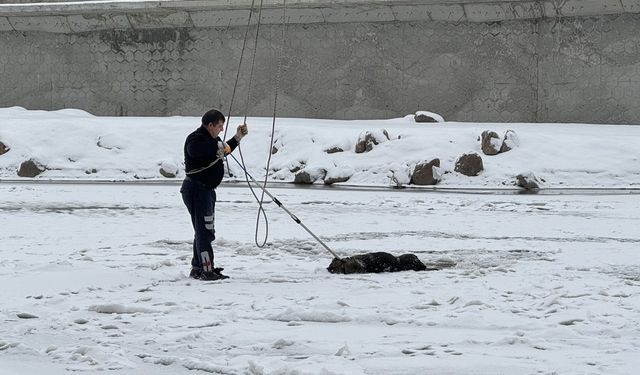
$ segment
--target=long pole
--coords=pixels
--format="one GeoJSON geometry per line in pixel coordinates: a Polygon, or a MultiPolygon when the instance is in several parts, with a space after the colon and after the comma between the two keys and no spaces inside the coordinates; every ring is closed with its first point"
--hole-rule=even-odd
{"type": "Polygon", "coordinates": [[[242,168],[253,184],[259,188],[267,195],[281,208],[298,224],[304,229],[319,243],[336,258],[339,259],[341,258],[332,250],[318,237],[314,233],[295,215],[291,212],[275,197],[255,180],[242,165],[233,155],[229,154],[240,167],[242,168]]]}

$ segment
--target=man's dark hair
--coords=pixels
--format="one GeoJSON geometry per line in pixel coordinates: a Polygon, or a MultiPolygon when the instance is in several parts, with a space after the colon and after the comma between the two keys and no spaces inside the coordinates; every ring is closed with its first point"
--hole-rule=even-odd
{"type": "Polygon", "coordinates": [[[212,109],[208,111],[202,116],[202,126],[210,124],[208,123],[212,123],[216,124],[221,121],[224,122],[225,118],[223,114],[219,111],[215,109],[212,109]]]}

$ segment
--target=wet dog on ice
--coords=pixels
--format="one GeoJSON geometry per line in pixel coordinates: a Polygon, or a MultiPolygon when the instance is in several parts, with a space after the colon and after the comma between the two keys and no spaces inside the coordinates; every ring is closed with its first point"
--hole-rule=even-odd
{"type": "Polygon", "coordinates": [[[347,274],[358,273],[379,273],[383,272],[416,271],[423,271],[428,269],[414,254],[405,254],[397,257],[385,252],[374,252],[340,259],[335,257],[327,269],[331,273],[347,274]]]}

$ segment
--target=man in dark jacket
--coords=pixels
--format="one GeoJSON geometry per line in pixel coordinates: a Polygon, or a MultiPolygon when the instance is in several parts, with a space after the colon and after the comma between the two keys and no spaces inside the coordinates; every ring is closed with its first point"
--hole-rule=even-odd
{"type": "Polygon", "coordinates": [[[224,172],[223,157],[237,147],[240,141],[248,132],[246,124],[238,126],[236,134],[228,143],[223,142],[219,136],[224,129],[225,118],[223,114],[217,110],[213,109],[203,115],[200,127],[186,137],[184,148],[185,166],[186,175],[180,191],[184,202],[189,212],[195,233],[193,244],[193,257],[191,262],[192,268],[189,277],[205,280],[216,280],[229,278],[221,273],[222,268],[214,268],[214,257],[211,243],[215,239],[214,216],[216,197],[215,189],[222,180],[224,172]]]}

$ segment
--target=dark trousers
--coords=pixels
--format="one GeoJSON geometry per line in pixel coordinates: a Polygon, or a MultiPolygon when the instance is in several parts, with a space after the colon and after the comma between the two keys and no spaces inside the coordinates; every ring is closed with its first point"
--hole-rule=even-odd
{"type": "Polygon", "coordinates": [[[214,216],[216,197],[215,190],[206,186],[200,182],[189,177],[186,177],[180,190],[184,204],[187,208],[190,215],[195,234],[193,244],[193,256],[191,264],[193,268],[206,269],[207,265],[203,263],[203,254],[208,254],[211,263],[211,267],[213,267],[214,254],[211,244],[215,239],[214,216]]]}

